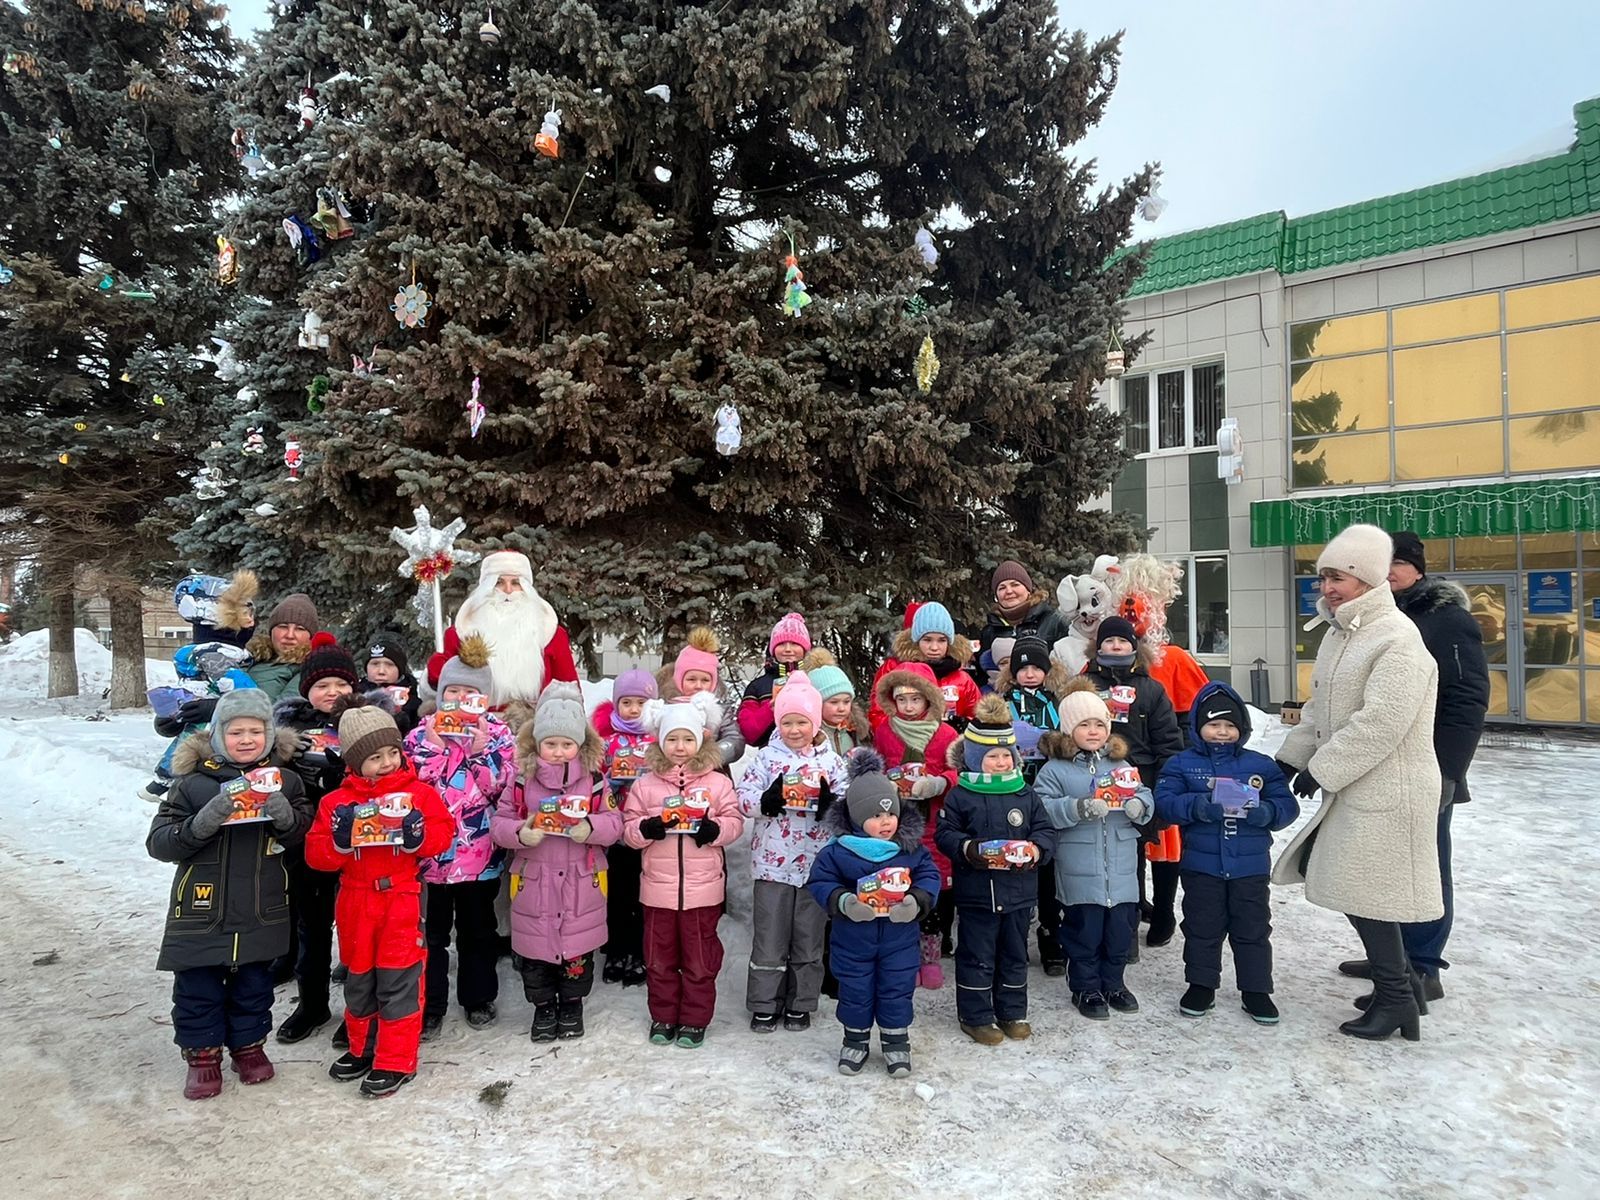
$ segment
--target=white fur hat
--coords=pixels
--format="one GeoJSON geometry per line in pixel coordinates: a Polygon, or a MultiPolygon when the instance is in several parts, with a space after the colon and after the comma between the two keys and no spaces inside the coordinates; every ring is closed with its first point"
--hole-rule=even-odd
{"type": "Polygon", "coordinates": [[[722,709],[711,692],[702,692],[690,697],[668,702],[657,700],[646,701],[642,715],[642,727],[656,736],[658,741],[663,741],[670,732],[681,729],[693,733],[698,746],[719,727],[722,719],[722,709]]]}
{"type": "Polygon", "coordinates": [[[1380,587],[1386,583],[1393,557],[1393,544],[1390,535],[1379,528],[1368,524],[1356,524],[1345,529],[1327,544],[1317,559],[1316,566],[1318,572],[1331,569],[1350,575],[1373,587],[1380,587]]]}
{"type": "Polygon", "coordinates": [[[526,554],[517,551],[503,550],[489,553],[481,560],[479,587],[486,585],[492,588],[502,575],[518,576],[523,582],[525,591],[533,592],[533,574],[530,560],[526,554]]]}

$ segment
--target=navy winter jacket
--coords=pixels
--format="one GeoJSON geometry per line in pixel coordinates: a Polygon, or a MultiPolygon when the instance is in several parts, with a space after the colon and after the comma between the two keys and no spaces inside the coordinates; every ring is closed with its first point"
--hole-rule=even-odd
{"type": "Polygon", "coordinates": [[[831,962],[835,975],[842,979],[855,974],[873,975],[880,967],[889,970],[920,966],[919,922],[896,923],[884,918],[860,923],[842,916],[837,904],[846,893],[854,894],[860,880],[892,866],[909,869],[912,883],[910,895],[917,899],[923,915],[932,909],[940,889],[940,874],[929,851],[921,843],[924,821],[914,805],[903,806],[895,840],[899,852],[882,861],[870,861],[836,839],[851,831],[844,800],[830,806],[822,821],[837,835],[815,857],[805,888],[832,919],[830,928],[831,962]]]}
{"type": "Polygon", "coordinates": [[[1212,682],[1199,692],[1189,715],[1191,747],[1167,761],[1154,791],[1157,819],[1183,828],[1181,869],[1227,879],[1266,876],[1271,870],[1272,831],[1285,828],[1296,820],[1300,810],[1283,774],[1271,757],[1244,748],[1251,734],[1247,709],[1236,692],[1225,683],[1212,682]],[[1258,788],[1265,825],[1255,824],[1243,817],[1206,820],[1204,808],[1212,802],[1213,779],[1233,779],[1258,788]],[[1222,745],[1206,744],[1199,734],[1200,718],[1208,698],[1221,692],[1237,703],[1246,723],[1238,742],[1222,745]]]}
{"type": "Polygon", "coordinates": [[[998,913],[1033,907],[1037,903],[1039,887],[1036,870],[1049,868],[1055,852],[1056,831],[1040,799],[1029,785],[1011,793],[980,793],[959,785],[946,796],[935,833],[935,843],[952,863],[952,890],[957,907],[977,908],[998,913]],[[973,867],[967,860],[963,848],[968,841],[1017,840],[1030,840],[1039,848],[1039,858],[1034,870],[1000,870],[973,867]]]}

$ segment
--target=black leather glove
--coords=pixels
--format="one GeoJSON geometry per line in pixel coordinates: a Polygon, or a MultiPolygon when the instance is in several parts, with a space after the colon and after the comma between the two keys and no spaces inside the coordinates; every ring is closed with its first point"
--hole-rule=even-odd
{"type": "Polygon", "coordinates": [[[352,847],[354,816],[354,805],[344,804],[336,807],[331,816],[331,836],[335,846],[342,851],[350,851],[352,847]]]}
{"type": "Polygon", "coordinates": [[[826,777],[819,782],[819,794],[815,813],[815,817],[820,820],[835,799],[826,777]]]}
{"type": "Polygon", "coordinates": [[[720,825],[713,819],[708,816],[701,818],[698,826],[691,836],[695,844],[700,847],[704,847],[714,841],[721,834],[720,825]]]}
{"type": "Polygon", "coordinates": [[[781,775],[776,778],[761,795],[759,809],[762,815],[769,817],[776,817],[782,814],[783,808],[783,790],[784,782],[781,775]]]}
{"type": "Polygon", "coordinates": [[[401,821],[401,832],[402,836],[401,847],[405,852],[414,853],[420,848],[423,838],[424,817],[421,811],[413,808],[401,821]]]}
{"type": "Polygon", "coordinates": [[[658,841],[665,840],[667,828],[662,818],[658,815],[645,818],[640,822],[639,827],[640,834],[648,840],[658,841]]]}
{"type": "Polygon", "coordinates": [[[1321,785],[1311,774],[1308,770],[1301,770],[1290,784],[1291,788],[1295,795],[1303,799],[1308,798],[1321,789],[1321,785]]]}
{"type": "Polygon", "coordinates": [[[210,723],[219,699],[212,697],[200,697],[184,702],[177,711],[177,719],[184,725],[203,725],[210,723]]]}

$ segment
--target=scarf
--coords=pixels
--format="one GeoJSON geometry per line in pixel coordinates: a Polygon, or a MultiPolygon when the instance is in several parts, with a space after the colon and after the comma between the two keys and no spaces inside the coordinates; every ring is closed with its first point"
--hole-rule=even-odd
{"type": "Polygon", "coordinates": [[[936,719],[908,720],[892,713],[889,720],[892,731],[901,739],[909,751],[920,757],[925,754],[929,743],[942,722],[936,719]]]}
{"type": "Polygon", "coordinates": [[[848,849],[867,861],[876,863],[885,861],[899,854],[899,847],[896,841],[866,837],[862,835],[851,834],[841,836],[837,840],[848,849]]]}
{"type": "Polygon", "coordinates": [[[964,772],[959,773],[960,786],[968,791],[981,794],[1011,794],[1022,790],[1026,785],[1021,771],[1016,770],[997,774],[964,772]]]}
{"type": "Polygon", "coordinates": [[[635,736],[641,736],[646,732],[643,726],[643,717],[642,712],[640,718],[633,720],[622,718],[614,706],[611,717],[611,724],[614,732],[627,734],[635,736]]]}

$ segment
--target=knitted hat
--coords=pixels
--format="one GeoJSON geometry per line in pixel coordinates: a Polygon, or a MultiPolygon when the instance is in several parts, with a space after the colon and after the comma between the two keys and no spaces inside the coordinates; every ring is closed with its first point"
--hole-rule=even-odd
{"type": "Polygon", "coordinates": [[[644,727],[655,735],[658,742],[664,742],[670,733],[680,730],[688,731],[694,736],[697,747],[703,744],[710,729],[720,721],[721,709],[710,692],[702,692],[684,700],[666,703],[659,700],[647,701],[643,719],[644,727]]]}
{"type": "Polygon", "coordinates": [[[679,691],[683,691],[683,678],[688,671],[695,670],[705,671],[711,675],[713,692],[719,687],[719,662],[720,644],[714,632],[706,626],[700,626],[690,631],[686,645],[679,653],[674,663],[673,676],[674,683],[679,691]]]}
{"type": "Polygon", "coordinates": [[[1242,732],[1250,728],[1249,719],[1240,700],[1228,690],[1218,687],[1208,689],[1202,703],[1196,705],[1195,726],[1201,726],[1212,720],[1227,720],[1242,732]]]}
{"type": "Polygon", "coordinates": [[[406,652],[399,635],[391,631],[376,634],[368,648],[368,661],[383,659],[393,664],[401,676],[410,674],[406,652]]]}
{"type": "Polygon", "coordinates": [[[812,721],[813,732],[820,730],[822,722],[821,718],[822,696],[811,680],[803,671],[792,671],[774,702],[774,725],[779,725],[785,716],[798,714],[812,721]]]}
{"type": "Polygon", "coordinates": [[[990,644],[988,653],[996,669],[1000,668],[1006,660],[1013,657],[1015,652],[1016,639],[1012,637],[996,637],[990,644]]]}
{"type": "Polygon", "coordinates": [[[1080,724],[1093,718],[1110,727],[1110,712],[1104,701],[1092,689],[1084,688],[1070,691],[1057,703],[1061,731],[1070,734],[1080,724]]]}
{"type": "Polygon", "coordinates": [[[613,702],[625,698],[655,699],[658,695],[658,689],[654,674],[641,668],[633,668],[620,674],[614,682],[612,694],[613,702]]]}
{"type": "Polygon", "coordinates": [[[267,747],[271,749],[275,736],[275,726],[272,713],[274,704],[268,694],[252,683],[248,686],[239,686],[223,694],[217,703],[211,719],[209,736],[212,753],[220,757],[226,756],[223,738],[228,724],[234,720],[247,718],[261,721],[265,730],[267,747]]]}
{"type": "Polygon", "coordinates": [[[525,591],[533,593],[533,574],[530,560],[526,554],[517,551],[503,550],[487,554],[481,562],[479,584],[480,591],[486,583],[491,586],[503,575],[515,576],[521,580],[525,591]]]}
{"type": "Polygon", "coordinates": [[[1371,524],[1356,524],[1345,529],[1327,544],[1317,560],[1316,567],[1319,574],[1324,570],[1331,569],[1350,575],[1372,587],[1384,585],[1395,554],[1392,540],[1386,532],[1371,524]]]}
{"type": "Polygon", "coordinates": [[[588,722],[579,685],[571,682],[551,682],[540,696],[534,715],[534,739],[535,745],[550,737],[565,737],[582,746],[588,729],[588,722]]]}
{"type": "Polygon", "coordinates": [[[402,748],[402,740],[394,719],[384,708],[368,701],[362,695],[352,695],[346,699],[343,712],[339,715],[337,725],[341,754],[348,768],[358,772],[362,764],[367,758],[385,747],[402,748]]]}
{"type": "Polygon", "coordinates": [[[1010,670],[1014,678],[1022,668],[1030,666],[1036,667],[1048,674],[1051,668],[1050,649],[1042,639],[1031,636],[1018,639],[1011,655],[1010,670]]]}
{"type": "Polygon", "coordinates": [[[1137,646],[1137,635],[1133,624],[1122,616],[1108,616],[1101,621],[1096,633],[1095,648],[1097,652],[1107,638],[1120,637],[1137,646]]]}
{"type": "Polygon", "coordinates": [[[919,606],[912,621],[911,628],[912,641],[918,641],[928,633],[941,633],[952,641],[956,635],[953,619],[944,605],[938,602],[928,602],[919,606]]]}
{"type": "Polygon", "coordinates": [[[1426,565],[1425,548],[1419,536],[1410,530],[1393,534],[1392,540],[1394,548],[1393,561],[1402,561],[1410,564],[1421,574],[1426,574],[1426,565]]]}
{"type": "Polygon", "coordinates": [[[847,768],[850,779],[846,792],[846,806],[852,828],[863,831],[865,821],[873,817],[883,815],[899,816],[901,804],[897,787],[886,775],[883,758],[871,749],[862,748],[855,751],[849,756],[847,768]]]}
{"type": "Polygon", "coordinates": [[[448,660],[440,670],[436,692],[441,696],[449,686],[464,686],[488,696],[491,691],[493,680],[489,667],[490,649],[485,639],[478,634],[471,634],[459,641],[456,655],[448,660]]]}
{"type": "Polygon", "coordinates": [[[983,772],[982,761],[991,749],[1004,748],[1010,751],[1014,768],[1018,763],[1017,742],[1009,706],[1002,697],[991,693],[980,700],[973,719],[962,733],[963,764],[969,773],[983,772]]]}
{"type": "Polygon", "coordinates": [[[1007,560],[1000,563],[993,572],[991,582],[991,594],[996,593],[1001,583],[1008,580],[1019,583],[1030,592],[1035,589],[1029,573],[1020,563],[1013,560],[1007,560]]]}
{"type": "Polygon", "coordinates": [[[310,630],[317,630],[321,624],[316,606],[306,593],[295,592],[285,597],[271,610],[265,623],[268,631],[280,625],[297,625],[310,630]]]}
{"type": "Polygon", "coordinates": [[[842,694],[854,697],[855,691],[852,684],[831,653],[825,649],[818,648],[812,650],[802,661],[800,666],[807,674],[812,684],[823,701],[842,694]]]}
{"type": "Polygon", "coordinates": [[[778,621],[772,629],[768,645],[769,652],[773,651],[780,643],[791,642],[801,645],[803,651],[809,651],[812,647],[812,640],[802,615],[791,611],[778,621]]]}
{"type": "Polygon", "coordinates": [[[313,636],[310,650],[303,662],[298,686],[302,697],[309,696],[310,689],[320,680],[331,677],[344,680],[353,688],[359,684],[360,678],[355,662],[349,651],[339,644],[333,634],[321,630],[313,636]]]}

